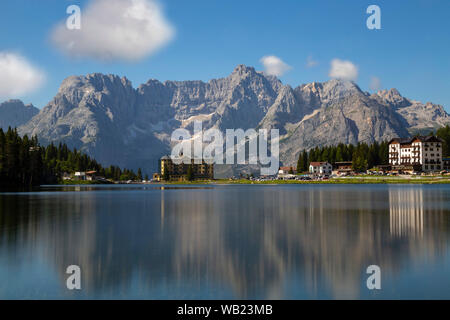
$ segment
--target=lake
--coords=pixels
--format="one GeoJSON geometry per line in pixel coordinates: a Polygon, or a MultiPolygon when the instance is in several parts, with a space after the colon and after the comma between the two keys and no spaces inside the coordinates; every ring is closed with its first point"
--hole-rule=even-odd
{"type": "Polygon", "coordinates": [[[450,299],[450,185],[214,185],[192,186],[115,185],[111,186],[50,186],[28,193],[0,193],[0,299],[344,299],[450,299]],[[77,264],[81,269],[81,290],[68,290],[66,286],[66,267],[77,264]],[[381,269],[381,290],[367,289],[367,268],[375,264],[381,269]]]}

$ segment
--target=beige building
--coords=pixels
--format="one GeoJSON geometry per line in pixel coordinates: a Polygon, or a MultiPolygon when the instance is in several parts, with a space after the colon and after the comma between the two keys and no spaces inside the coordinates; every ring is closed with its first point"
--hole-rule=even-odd
{"type": "Polygon", "coordinates": [[[335,162],[333,166],[333,174],[339,175],[343,175],[350,174],[353,172],[353,165],[352,161],[344,161],[340,162],[335,162]]]}
{"type": "Polygon", "coordinates": [[[183,181],[188,180],[189,171],[191,171],[193,181],[194,180],[209,180],[214,179],[214,163],[209,164],[202,160],[201,163],[195,163],[195,160],[189,158],[177,159],[177,161],[172,160],[169,156],[164,156],[160,161],[160,180],[179,181],[183,181]]]}
{"type": "Polygon", "coordinates": [[[440,171],[443,168],[442,157],[442,140],[434,136],[419,136],[412,138],[396,138],[391,140],[389,144],[389,163],[392,167],[392,171],[417,172],[421,171],[426,172],[440,171]]]}

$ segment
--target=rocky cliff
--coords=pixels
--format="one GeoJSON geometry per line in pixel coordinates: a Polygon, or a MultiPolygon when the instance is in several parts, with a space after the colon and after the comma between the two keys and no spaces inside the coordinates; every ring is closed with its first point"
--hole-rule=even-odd
{"type": "Polygon", "coordinates": [[[30,104],[31,105],[24,105],[23,101],[17,100],[10,100],[0,104],[0,126],[3,130],[7,130],[10,125],[13,128],[18,127],[26,123],[33,117],[39,113],[39,109],[30,104]]]}

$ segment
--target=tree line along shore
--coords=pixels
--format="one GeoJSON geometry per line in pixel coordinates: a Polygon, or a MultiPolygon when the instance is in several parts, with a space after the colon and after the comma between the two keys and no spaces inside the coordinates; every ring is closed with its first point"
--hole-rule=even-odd
{"type": "MultiPolygon", "coordinates": [[[[117,166],[104,167],[91,157],[76,149],[70,150],[63,142],[57,145],[51,144],[45,146],[39,145],[37,137],[20,136],[15,129],[9,128],[5,133],[0,127],[0,188],[37,186],[45,184],[63,184],[84,183],[89,184],[100,183],[96,181],[65,181],[61,178],[68,173],[81,172],[90,170],[95,171],[97,176],[102,177],[103,181],[116,182],[149,181],[148,176],[143,177],[142,170],[138,169],[137,173],[129,169],[122,169],[117,166]]],[[[335,146],[318,147],[300,152],[297,164],[297,174],[307,172],[310,162],[325,161],[331,163],[342,161],[352,161],[354,171],[362,172],[375,166],[386,164],[388,160],[388,142],[376,142],[372,144],[362,143],[355,145],[339,144],[335,146]]],[[[332,179],[328,181],[255,181],[248,179],[242,179],[233,181],[228,179],[214,181],[214,183],[278,183],[387,183],[447,183],[448,179],[428,177],[413,179],[407,179],[399,177],[373,177],[369,178],[359,177],[359,179],[332,179]]],[[[443,154],[448,155],[450,150],[450,127],[448,126],[430,132],[443,140],[443,154]]],[[[212,181],[190,181],[190,183],[209,183],[212,181]]]]}
{"type": "Polygon", "coordinates": [[[0,127],[0,188],[31,187],[46,184],[54,184],[63,183],[62,177],[67,173],[71,173],[90,170],[94,171],[106,180],[115,181],[135,181],[143,179],[140,168],[136,174],[133,170],[126,169],[122,169],[116,166],[112,166],[105,168],[94,159],[83,153],[75,149],[71,150],[64,144],[43,146],[38,143],[38,139],[35,137],[30,138],[26,135],[22,137],[18,134],[16,129],[9,128],[5,133],[0,127]]]}

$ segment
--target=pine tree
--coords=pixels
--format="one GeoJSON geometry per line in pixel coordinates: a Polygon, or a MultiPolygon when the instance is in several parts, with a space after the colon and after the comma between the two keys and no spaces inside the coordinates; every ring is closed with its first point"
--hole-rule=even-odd
{"type": "Polygon", "coordinates": [[[302,172],[307,172],[309,168],[308,154],[305,149],[304,151],[303,149],[303,156],[302,154],[303,161],[302,168],[302,172]]]}
{"type": "Polygon", "coordinates": [[[303,158],[303,153],[301,152],[300,151],[299,156],[297,163],[297,173],[301,173],[302,171],[304,159],[303,158]]]}
{"type": "Polygon", "coordinates": [[[187,173],[186,178],[188,181],[192,181],[194,177],[193,174],[193,169],[192,164],[190,165],[189,166],[187,170],[187,173]]]}
{"type": "Polygon", "coordinates": [[[449,125],[446,126],[437,130],[436,135],[443,140],[442,152],[443,156],[450,156],[450,129],[449,125]]]}
{"type": "Polygon", "coordinates": [[[5,180],[6,178],[5,176],[7,172],[6,153],[6,138],[3,130],[0,127],[0,182],[5,180]]]}

